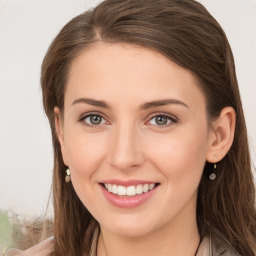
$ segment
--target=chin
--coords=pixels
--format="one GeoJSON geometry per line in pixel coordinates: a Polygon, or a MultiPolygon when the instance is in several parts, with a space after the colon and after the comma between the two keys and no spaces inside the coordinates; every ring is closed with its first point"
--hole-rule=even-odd
{"type": "Polygon", "coordinates": [[[134,237],[141,237],[146,235],[150,233],[152,230],[149,229],[151,228],[139,227],[118,227],[114,229],[112,228],[111,232],[115,233],[117,235],[127,237],[133,238],[134,237]]]}
{"type": "Polygon", "coordinates": [[[141,237],[146,235],[154,231],[156,228],[153,223],[153,221],[147,220],[142,221],[141,219],[137,219],[133,221],[131,218],[128,220],[123,219],[123,218],[119,220],[116,217],[114,224],[113,221],[109,223],[106,225],[102,225],[102,227],[110,232],[120,236],[131,237],[141,237]]]}

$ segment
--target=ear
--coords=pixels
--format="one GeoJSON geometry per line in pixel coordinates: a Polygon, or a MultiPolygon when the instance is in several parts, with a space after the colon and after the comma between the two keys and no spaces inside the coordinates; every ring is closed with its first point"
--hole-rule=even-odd
{"type": "Polygon", "coordinates": [[[62,155],[63,159],[65,165],[68,166],[68,161],[67,157],[65,144],[64,140],[63,125],[63,121],[61,115],[60,109],[58,107],[54,107],[55,120],[55,124],[56,134],[60,144],[61,148],[62,155]]]}
{"type": "Polygon", "coordinates": [[[215,163],[221,161],[228,152],[232,145],[234,137],[235,130],[236,118],[235,110],[231,107],[227,107],[223,108],[219,116],[216,120],[212,122],[209,134],[208,148],[207,153],[207,158],[206,160],[211,163],[215,163]]]}

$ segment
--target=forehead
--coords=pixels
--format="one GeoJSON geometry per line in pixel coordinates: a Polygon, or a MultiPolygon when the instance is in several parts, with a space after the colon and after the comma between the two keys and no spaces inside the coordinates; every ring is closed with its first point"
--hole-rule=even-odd
{"type": "Polygon", "coordinates": [[[110,44],[101,42],[82,52],[73,62],[70,69],[65,98],[70,101],[75,98],[84,96],[102,98],[109,100],[125,97],[129,97],[134,100],[137,99],[148,101],[158,98],[166,98],[167,96],[177,98],[185,98],[192,100],[194,95],[203,97],[193,73],[179,66],[158,52],[154,50],[138,46],[126,44],[110,44]]]}

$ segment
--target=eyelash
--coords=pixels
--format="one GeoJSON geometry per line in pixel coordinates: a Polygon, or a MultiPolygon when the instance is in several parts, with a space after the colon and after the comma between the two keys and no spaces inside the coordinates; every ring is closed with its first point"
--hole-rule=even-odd
{"type": "MultiPolygon", "coordinates": [[[[162,113],[158,113],[151,116],[149,120],[149,121],[146,122],[147,125],[152,119],[159,117],[167,118],[168,122],[169,122],[168,124],[160,125],[148,124],[151,125],[156,126],[159,128],[165,128],[170,126],[178,122],[178,118],[174,116],[168,114],[162,113]]],[[[90,113],[83,116],[79,119],[79,123],[80,122],[89,127],[94,128],[98,128],[105,124],[93,125],[95,124],[90,124],[84,120],[87,118],[93,117],[93,116],[102,118],[103,121],[104,119],[106,123],[107,123],[106,119],[101,115],[103,114],[95,113],[90,113]]]]}
{"type": "Polygon", "coordinates": [[[107,122],[105,118],[103,117],[101,113],[89,113],[85,115],[80,118],[79,121],[80,122],[89,127],[94,128],[98,128],[102,126],[102,124],[96,125],[87,123],[85,120],[87,118],[95,116],[98,117],[102,118],[102,120],[105,120],[107,122]]]}
{"type": "Polygon", "coordinates": [[[169,122],[168,124],[160,125],[151,124],[149,125],[157,126],[159,128],[165,128],[173,125],[178,122],[178,118],[174,116],[168,114],[162,113],[158,113],[156,114],[155,114],[151,117],[147,123],[148,123],[152,120],[158,117],[167,118],[167,122],[169,122]]]}

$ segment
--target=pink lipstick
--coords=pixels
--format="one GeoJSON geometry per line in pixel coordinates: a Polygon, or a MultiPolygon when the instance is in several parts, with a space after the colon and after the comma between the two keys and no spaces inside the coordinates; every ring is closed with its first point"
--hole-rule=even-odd
{"type": "Polygon", "coordinates": [[[114,180],[108,180],[100,183],[103,193],[106,199],[113,205],[120,208],[133,208],[137,207],[141,205],[147,201],[153,196],[157,189],[159,183],[155,183],[151,181],[146,181],[132,180],[128,181],[114,180]]]}

